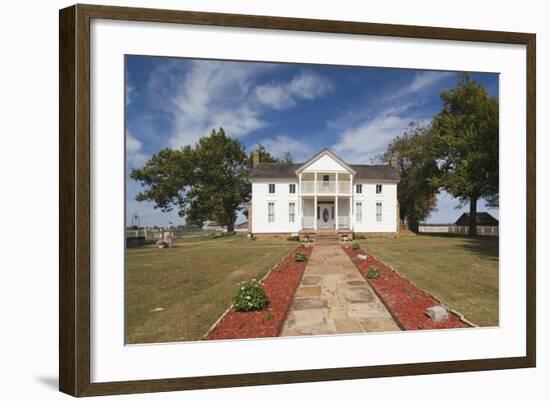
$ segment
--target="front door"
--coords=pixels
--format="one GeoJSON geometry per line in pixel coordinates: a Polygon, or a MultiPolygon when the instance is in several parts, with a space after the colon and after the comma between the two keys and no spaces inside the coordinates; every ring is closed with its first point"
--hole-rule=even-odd
{"type": "Polygon", "coordinates": [[[317,215],[318,220],[317,224],[318,228],[327,229],[334,229],[334,205],[326,204],[319,204],[318,207],[318,217],[317,215]]]}

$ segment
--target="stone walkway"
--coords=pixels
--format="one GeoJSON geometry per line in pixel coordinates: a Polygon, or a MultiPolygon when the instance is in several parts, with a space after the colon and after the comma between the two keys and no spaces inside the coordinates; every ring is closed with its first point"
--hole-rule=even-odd
{"type": "Polygon", "coordinates": [[[314,335],[323,334],[353,333],[400,330],[388,311],[373,291],[371,287],[339,245],[316,245],[306,268],[282,331],[282,336],[314,335]]]}

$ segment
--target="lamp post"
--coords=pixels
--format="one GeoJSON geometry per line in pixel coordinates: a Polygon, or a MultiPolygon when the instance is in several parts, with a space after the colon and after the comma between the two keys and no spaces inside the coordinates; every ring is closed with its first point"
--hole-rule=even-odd
{"type": "Polygon", "coordinates": [[[138,213],[134,213],[133,215],[132,213],[132,226],[137,226],[138,234],[139,237],[139,232],[141,223],[140,220],[140,216],[138,213]],[[137,225],[136,223],[137,221],[137,225]]]}

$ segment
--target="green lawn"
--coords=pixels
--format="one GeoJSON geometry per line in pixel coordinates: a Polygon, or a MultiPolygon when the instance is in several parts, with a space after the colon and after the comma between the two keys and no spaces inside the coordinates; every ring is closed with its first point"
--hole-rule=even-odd
{"type": "Polygon", "coordinates": [[[125,286],[126,328],[126,343],[146,343],[197,340],[201,339],[210,327],[228,307],[239,282],[254,278],[259,279],[297,244],[282,240],[262,241],[250,241],[244,236],[235,236],[214,239],[210,237],[200,237],[196,236],[176,241],[173,249],[159,249],[153,246],[128,249],[126,255],[125,286]],[[158,308],[164,308],[159,311],[153,311],[158,308]]]}
{"type": "Polygon", "coordinates": [[[396,269],[418,287],[441,299],[446,305],[462,313],[467,319],[480,326],[497,326],[499,321],[499,275],[498,238],[481,237],[475,239],[464,236],[442,236],[421,235],[414,237],[405,237],[397,239],[371,239],[360,241],[367,250],[382,261],[396,269]]]}

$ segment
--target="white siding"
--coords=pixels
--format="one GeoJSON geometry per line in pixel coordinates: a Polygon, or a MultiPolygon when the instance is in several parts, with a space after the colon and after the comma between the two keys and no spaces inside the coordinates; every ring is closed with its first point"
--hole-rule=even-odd
{"type": "Polygon", "coordinates": [[[298,180],[293,180],[289,179],[285,180],[278,179],[266,180],[255,180],[252,184],[252,233],[297,233],[300,229],[300,205],[298,191],[298,180]],[[272,223],[268,222],[268,202],[274,202],[275,206],[275,221],[272,223]],[[295,223],[289,223],[289,202],[295,202],[295,223]],[[289,184],[296,184],[296,194],[289,194],[289,184]],[[270,183],[275,185],[275,194],[268,194],[268,187],[270,183]]]}
{"type": "Polygon", "coordinates": [[[392,182],[387,182],[365,181],[360,180],[353,183],[356,184],[362,184],[362,194],[356,194],[354,189],[353,198],[354,196],[353,208],[357,202],[362,202],[362,222],[355,222],[356,213],[354,209],[353,217],[354,221],[353,227],[355,232],[371,232],[380,233],[397,231],[397,184],[392,182]],[[382,222],[376,222],[376,202],[382,202],[382,222]],[[382,194],[376,194],[376,184],[382,184],[382,194]]]}
{"type": "Polygon", "coordinates": [[[328,155],[325,154],[318,159],[309,166],[302,171],[307,172],[322,171],[327,172],[348,172],[340,163],[328,155]]]}

